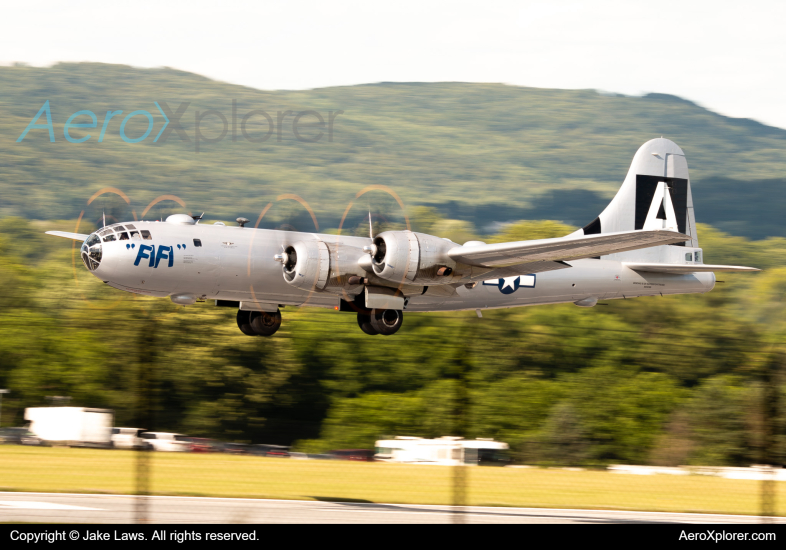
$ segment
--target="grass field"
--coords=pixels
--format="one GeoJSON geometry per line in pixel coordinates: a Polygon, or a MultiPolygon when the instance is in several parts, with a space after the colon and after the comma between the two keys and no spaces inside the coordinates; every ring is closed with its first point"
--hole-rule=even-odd
{"type": "MultiPolygon", "coordinates": [[[[321,500],[344,500],[398,503],[446,504],[452,503],[452,469],[447,467],[312,460],[272,459],[215,454],[150,453],[150,492],[161,495],[178,495],[321,500]]],[[[474,467],[467,469],[467,501],[473,505],[558,507],[745,514],[759,514],[761,482],[717,478],[705,476],[629,475],[595,471],[474,467]]],[[[136,457],[133,452],[117,451],[3,446],[0,450],[0,490],[17,491],[111,493],[126,494],[135,492],[136,457]]],[[[777,484],[778,515],[786,515],[785,483],[777,484]]]]}

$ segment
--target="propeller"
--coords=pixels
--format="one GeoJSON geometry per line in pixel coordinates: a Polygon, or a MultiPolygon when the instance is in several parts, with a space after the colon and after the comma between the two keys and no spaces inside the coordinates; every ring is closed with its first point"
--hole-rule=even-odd
{"type": "Polygon", "coordinates": [[[372,244],[363,247],[363,251],[371,256],[375,256],[377,252],[377,246],[373,242],[374,237],[373,232],[372,220],[370,210],[368,214],[369,224],[369,236],[372,241],[372,244]]]}
{"type": "Polygon", "coordinates": [[[275,255],[274,256],[274,260],[282,264],[286,270],[291,270],[293,266],[292,263],[292,259],[286,251],[284,244],[281,244],[281,252],[275,255]]]}

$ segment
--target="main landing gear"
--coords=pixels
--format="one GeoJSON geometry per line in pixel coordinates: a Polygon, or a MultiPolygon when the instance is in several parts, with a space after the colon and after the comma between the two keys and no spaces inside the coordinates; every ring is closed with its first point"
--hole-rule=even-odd
{"type": "Polygon", "coordinates": [[[375,309],[367,313],[358,312],[357,317],[357,321],[359,326],[363,332],[369,335],[375,335],[379,334],[386,335],[391,335],[397,332],[401,327],[403,320],[403,311],[397,310],[385,309],[387,310],[375,309]]]}
{"type": "MultiPolygon", "coordinates": [[[[401,327],[403,320],[403,312],[399,310],[383,309],[375,309],[364,313],[360,311],[357,315],[357,322],[362,331],[369,335],[391,335],[396,333],[401,327]]],[[[271,336],[280,328],[282,320],[281,313],[277,309],[276,313],[238,310],[237,317],[237,323],[240,330],[248,336],[271,336]]]]}
{"type": "Polygon", "coordinates": [[[271,336],[278,330],[281,325],[282,319],[279,309],[274,313],[266,312],[238,310],[237,319],[238,326],[243,333],[250,336],[271,336]]]}

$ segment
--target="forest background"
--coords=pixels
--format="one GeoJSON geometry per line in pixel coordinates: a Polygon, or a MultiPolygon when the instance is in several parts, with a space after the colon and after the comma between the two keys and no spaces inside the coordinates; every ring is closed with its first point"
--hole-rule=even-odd
{"type": "MultiPolygon", "coordinates": [[[[303,451],[372,447],[377,438],[394,435],[490,437],[510,443],[516,462],[591,466],[615,463],[749,465],[761,459],[768,390],[786,404],[783,303],[786,271],[786,227],[781,221],[786,153],[786,131],[747,120],[730,119],[673,96],[628,97],[587,90],[549,90],[473,84],[382,84],[292,92],[251,90],[168,69],[146,70],[100,64],[61,64],[50,68],[0,67],[0,273],[5,304],[0,313],[0,387],[12,390],[3,400],[2,425],[21,425],[24,407],[47,405],[51,396],[69,396],[71,405],[113,408],[118,426],[139,421],[139,365],[154,365],[154,429],[237,442],[290,444],[303,451]],[[644,141],[663,134],[687,152],[704,262],[757,266],[759,274],[724,274],[710,295],[618,299],[588,310],[570,304],[494,311],[409,315],[396,337],[368,337],[359,331],[352,314],[286,307],[282,330],[273,338],[247,338],[236,329],[234,314],[209,302],[186,308],[113,291],[82,269],[67,241],[42,235],[48,229],[85,232],[107,220],[158,219],[175,212],[207,212],[205,222],[257,217],[268,203],[273,205],[259,227],[365,234],[370,210],[377,230],[406,226],[461,242],[478,238],[490,242],[560,236],[593,220],[618,189],[634,152],[644,141]],[[219,111],[232,121],[233,99],[239,122],[249,110],[265,110],[275,123],[279,112],[311,110],[335,116],[332,139],[298,140],[288,119],[263,143],[225,137],[194,150],[196,112],[219,111]],[[121,118],[140,108],[154,113],[156,126],[148,139],[130,144],[118,135],[121,118]],[[163,144],[152,141],[163,121],[153,103],[164,101],[173,109],[188,102],[181,121],[190,143],[173,132],[163,144]],[[63,125],[78,110],[91,110],[99,117],[96,129],[71,129],[70,136],[92,136],[80,144],[64,139],[63,125]],[[47,100],[50,105],[55,142],[43,128],[19,137],[47,100]],[[104,142],[97,139],[108,110],[127,111],[108,126],[104,142]],[[383,192],[357,193],[375,183],[393,189],[405,207],[383,192]],[[298,194],[314,215],[296,201],[279,200],[282,194],[298,194]],[[107,186],[123,193],[108,192],[88,201],[107,186]],[[175,196],[146,207],[163,195],[175,196]]],[[[784,462],[786,406],[768,410],[776,430],[775,455],[784,462]]],[[[202,118],[202,134],[215,138],[223,133],[220,116],[202,118]]],[[[269,130],[262,116],[247,124],[248,135],[261,140],[269,130]]],[[[127,135],[142,136],[148,123],[144,115],[127,121],[127,135]]]]}

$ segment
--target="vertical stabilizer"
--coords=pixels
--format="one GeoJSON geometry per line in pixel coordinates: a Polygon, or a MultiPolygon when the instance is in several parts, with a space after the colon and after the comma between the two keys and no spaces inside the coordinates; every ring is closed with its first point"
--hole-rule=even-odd
{"type": "Polygon", "coordinates": [[[576,233],[584,235],[646,229],[671,229],[692,236],[690,241],[615,254],[603,258],[624,261],[643,261],[672,263],[678,260],[687,261],[689,251],[693,262],[701,258],[693,253],[698,246],[693,205],[686,157],[681,148],[668,139],[660,138],[646,142],[636,153],[626,177],[616,196],[597,218],[576,233]]]}

